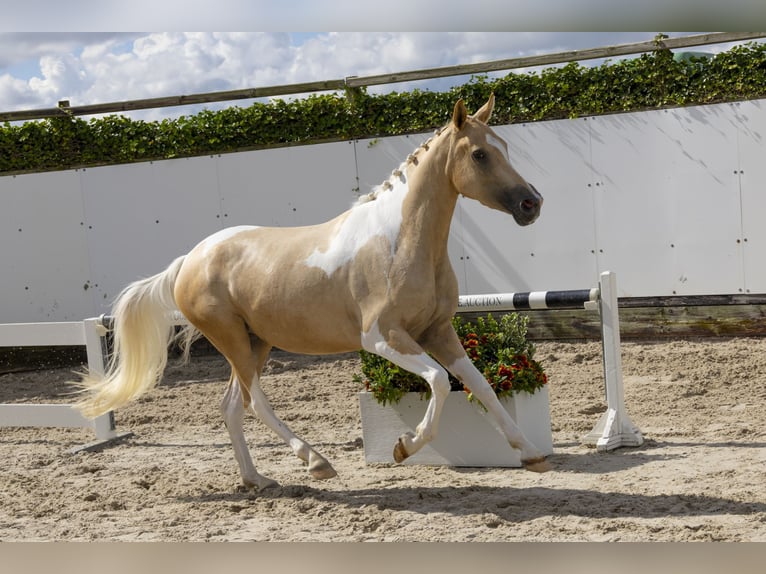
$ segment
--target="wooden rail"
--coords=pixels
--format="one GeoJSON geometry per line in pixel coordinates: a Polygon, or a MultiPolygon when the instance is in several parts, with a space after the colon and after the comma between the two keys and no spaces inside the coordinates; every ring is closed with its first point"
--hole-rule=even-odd
{"type": "Polygon", "coordinates": [[[766,37],[766,32],[721,32],[672,38],[581,50],[569,51],[526,57],[506,59],[474,64],[458,65],[360,77],[351,76],[339,79],[265,87],[153,98],[76,106],[70,106],[68,101],[59,102],[58,107],[16,111],[0,112],[0,121],[23,121],[53,117],[90,115],[197,104],[326,91],[334,91],[352,88],[498,71],[642,53],[661,49],[675,49],[696,46],[748,40],[766,37]]]}
{"type": "MultiPolygon", "coordinates": [[[[735,294],[727,295],[641,297],[622,298],[618,300],[621,328],[622,340],[658,340],[680,338],[730,337],[766,337],[766,294],[735,294]]],[[[601,335],[601,324],[593,314],[581,309],[552,309],[539,311],[517,311],[520,315],[529,317],[528,336],[533,340],[598,339],[601,335]]],[[[486,312],[462,312],[458,309],[459,314],[469,320],[486,315],[486,312]]]]}

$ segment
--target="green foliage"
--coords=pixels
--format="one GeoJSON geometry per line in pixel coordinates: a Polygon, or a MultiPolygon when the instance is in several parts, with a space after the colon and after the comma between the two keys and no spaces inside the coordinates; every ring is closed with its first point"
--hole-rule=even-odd
{"type": "MultiPolygon", "coordinates": [[[[520,392],[534,393],[548,382],[542,366],[534,359],[534,346],[527,338],[527,318],[515,313],[504,314],[498,322],[490,313],[486,318],[478,317],[475,322],[467,322],[458,317],[453,318],[453,325],[468,356],[479,371],[483,374],[498,397],[509,397],[520,392]]],[[[385,358],[360,350],[362,376],[356,375],[355,380],[363,385],[380,404],[397,403],[407,392],[418,392],[425,398],[430,397],[431,390],[424,379],[396,366],[385,358]]],[[[462,390],[466,392],[470,401],[474,398],[471,391],[451,376],[452,390],[462,390]]]]}
{"type": "Polygon", "coordinates": [[[539,73],[511,73],[496,79],[476,75],[469,82],[445,92],[420,91],[372,95],[359,88],[346,93],[314,95],[296,100],[274,99],[267,103],[257,102],[245,108],[234,106],[218,111],[205,110],[195,115],[149,123],[113,115],[87,120],[65,117],[15,124],[6,123],[0,126],[0,173],[39,171],[223,153],[254,148],[342,139],[367,138],[428,131],[448,122],[456,99],[463,97],[469,110],[477,110],[492,91],[497,95],[493,123],[504,124],[739,100],[766,97],[766,44],[749,43],[708,58],[674,58],[672,51],[661,49],[636,57],[589,68],[576,63],[544,69],[539,73]]]}
{"type": "Polygon", "coordinates": [[[409,392],[415,392],[420,393],[422,397],[430,397],[431,391],[424,379],[395,365],[383,357],[361,350],[360,353],[362,376],[354,375],[354,381],[364,384],[367,391],[371,392],[376,400],[383,405],[399,402],[404,395],[409,392]]]}
{"type": "MultiPolygon", "coordinates": [[[[527,338],[528,317],[523,317],[517,313],[504,314],[498,322],[490,313],[486,318],[478,317],[475,323],[463,322],[459,317],[453,318],[453,324],[467,354],[477,368],[484,376],[498,397],[511,396],[520,392],[526,392],[532,394],[547,383],[547,378],[541,365],[534,358],[535,347],[527,338]]],[[[466,389],[469,395],[469,399],[473,399],[470,389],[466,389]]]]}

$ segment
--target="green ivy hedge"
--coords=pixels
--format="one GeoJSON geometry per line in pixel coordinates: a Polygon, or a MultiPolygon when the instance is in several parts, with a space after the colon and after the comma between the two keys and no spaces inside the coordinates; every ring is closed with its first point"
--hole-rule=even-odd
{"type": "Polygon", "coordinates": [[[504,124],[749,99],[766,97],[766,45],[752,42],[711,57],[679,58],[664,48],[630,59],[588,68],[577,63],[544,69],[541,73],[512,73],[496,79],[476,75],[467,83],[445,92],[420,91],[372,95],[361,89],[342,94],[322,94],[294,100],[274,100],[245,107],[234,106],[218,111],[206,110],[194,115],[159,121],[134,120],[115,114],[88,120],[65,117],[0,126],[0,173],[30,172],[213,154],[278,145],[413,133],[431,130],[447,122],[456,99],[465,98],[469,110],[477,109],[493,91],[497,97],[493,123],[504,124]]]}

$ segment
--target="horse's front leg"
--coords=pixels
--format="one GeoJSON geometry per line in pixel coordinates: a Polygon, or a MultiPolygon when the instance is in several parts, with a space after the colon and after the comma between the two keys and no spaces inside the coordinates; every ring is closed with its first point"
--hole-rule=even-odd
{"type": "Polygon", "coordinates": [[[458,380],[462,382],[483,405],[496,422],[511,446],[521,451],[521,461],[526,469],[535,472],[544,472],[550,469],[550,465],[545,459],[545,454],[526,438],[513,419],[503,407],[492,388],[483,375],[474,365],[465,352],[456,333],[451,325],[441,329],[438,335],[429,338],[429,342],[425,346],[458,380]]]}
{"type": "Polygon", "coordinates": [[[394,448],[393,458],[398,464],[413,455],[436,436],[441,412],[450,389],[448,374],[443,367],[433,359],[403,330],[389,330],[384,337],[376,323],[371,330],[363,335],[362,344],[366,351],[382,356],[398,366],[424,378],[432,390],[431,397],[424,417],[417,427],[415,433],[408,432],[400,437],[394,448]]]}

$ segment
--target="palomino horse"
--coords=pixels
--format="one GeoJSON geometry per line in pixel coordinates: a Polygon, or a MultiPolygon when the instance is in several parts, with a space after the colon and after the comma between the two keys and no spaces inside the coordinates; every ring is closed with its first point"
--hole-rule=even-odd
{"type": "Polygon", "coordinates": [[[468,115],[462,99],[456,103],[451,122],[409,156],[383,183],[345,212],[324,224],[296,228],[234,227],[212,234],[156,276],[131,283],[114,303],[114,351],[103,379],[86,376],[81,385],[90,392],[78,405],[87,416],[94,416],[126,404],[158,383],[166,364],[168,347],[173,338],[172,313],[179,309],[190,323],[183,334],[187,343],[201,332],[231,364],[232,372],[221,406],[243,481],[248,486],[260,489],[277,484],[256,471],[246,443],[242,420],[248,407],[305,461],[313,478],[324,479],[336,476],[331,464],[277,418],[258,382],[271,347],[304,354],[331,354],[365,349],[423,377],[433,390],[427,410],[415,433],[402,435],[393,449],[393,459],[400,463],[435,437],[444,401],[451,388],[444,366],[471,390],[497,422],[511,446],[520,450],[523,464],[532,471],[548,470],[543,454],[524,435],[502,407],[488,383],[466,355],[451,323],[458,301],[457,282],[447,254],[448,231],[459,194],[474,199],[494,209],[510,213],[521,227],[536,221],[543,199],[510,165],[506,143],[486,125],[495,103],[493,95],[473,117],[468,115]]]}

